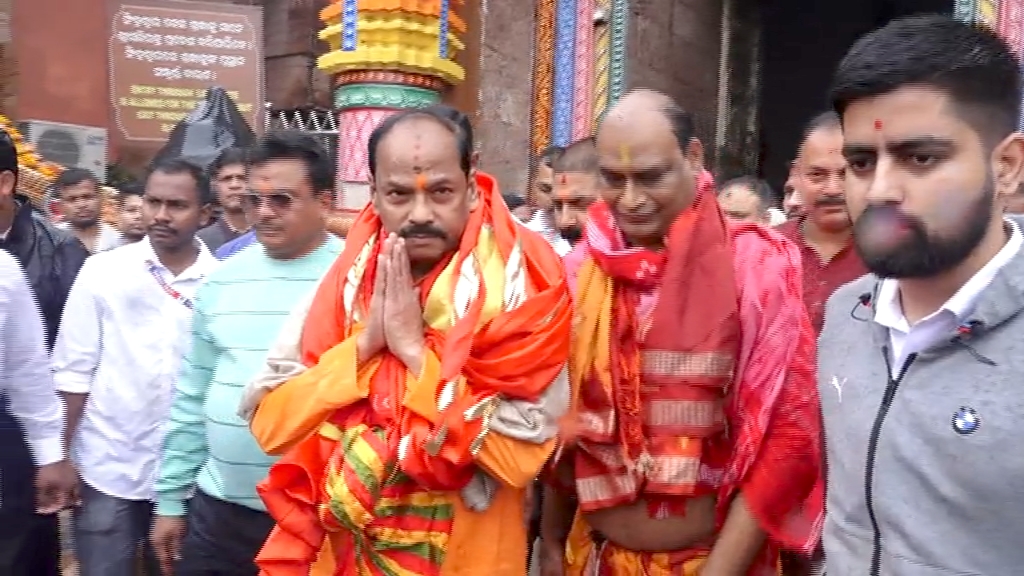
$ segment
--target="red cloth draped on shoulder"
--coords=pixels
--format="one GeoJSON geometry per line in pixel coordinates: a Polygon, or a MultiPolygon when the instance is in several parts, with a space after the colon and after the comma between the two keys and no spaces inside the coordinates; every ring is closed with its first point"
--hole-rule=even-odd
{"type": "Polygon", "coordinates": [[[816,335],[803,303],[801,255],[797,246],[773,230],[756,224],[735,223],[731,232],[735,255],[734,265],[739,293],[742,340],[734,392],[726,406],[732,438],[733,450],[724,478],[725,488],[733,487],[742,491],[748,507],[768,533],[771,540],[787,549],[810,553],[818,543],[824,519],[824,492],[823,441],[816,371],[816,335]]]}
{"type": "MultiPolygon", "coordinates": [[[[576,476],[600,473],[593,458],[582,458],[588,441],[621,445],[623,462],[635,461],[645,445],[638,415],[638,357],[641,348],[732,352],[736,360],[735,374],[723,404],[729,435],[705,443],[700,481],[719,491],[720,519],[724,522],[733,494],[741,490],[750,509],[769,535],[770,544],[751,572],[774,565],[776,546],[811,551],[819,536],[823,517],[823,487],[821,475],[821,433],[814,368],[814,334],[802,305],[799,251],[775,232],[756,225],[735,225],[726,221],[714,200],[713,182],[704,178],[693,208],[683,212],[672,226],[664,252],[627,248],[605,204],[592,205],[587,232],[587,258],[614,281],[610,374],[615,390],[611,398],[589,374],[573,374],[575,409],[592,416],[613,405],[618,415],[617,438],[587,435],[587,419],[575,421],[567,433],[581,444],[570,451],[575,460],[576,476]],[[645,299],[656,301],[646,338],[641,345],[635,335],[645,299]]],[[[646,484],[639,483],[635,492],[619,494],[623,502],[642,496],[650,501],[646,484]]],[[[585,316],[587,294],[577,294],[577,316],[585,316]]],[[[586,290],[581,277],[579,291],[586,290]]]]}
{"type": "Polygon", "coordinates": [[[595,203],[588,218],[587,241],[596,269],[591,270],[612,280],[610,328],[601,330],[596,309],[603,305],[590,293],[577,298],[582,332],[573,354],[594,357],[592,365],[572,374],[581,389],[579,407],[588,424],[581,427],[575,468],[577,482],[584,480],[588,489],[578,493],[581,509],[588,511],[631,503],[643,494],[654,515],[684,512],[685,498],[714,492],[719,486],[708,478],[720,477],[730,450],[722,436],[725,426],[723,406],[739,347],[738,306],[727,225],[712,194],[702,189],[691,204],[671,225],[663,250],[627,247],[607,204],[595,203]],[[619,446],[620,461],[611,467],[608,453],[611,446],[619,446]],[[580,341],[596,325],[596,342],[580,341]],[[609,350],[607,362],[594,346],[603,348],[607,338],[609,350]],[[636,483],[622,483],[622,474],[636,477],[636,483]],[[681,436],[692,441],[679,443],[681,436]]]}
{"type": "MultiPolygon", "coordinates": [[[[426,343],[439,359],[441,368],[440,384],[464,378],[467,386],[446,409],[422,415],[403,405],[408,371],[392,354],[384,352],[372,376],[369,399],[338,410],[328,421],[343,431],[364,424],[387,429],[379,460],[397,463],[416,490],[455,491],[466,485],[477,467],[469,444],[483,433],[483,419],[467,420],[466,410],[494,396],[536,400],[564,366],[570,331],[571,313],[565,274],[560,260],[540,236],[522,230],[501,201],[495,180],[478,172],[476,181],[480,199],[467,224],[458,251],[419,282],[424,303],[443,269],[454,263],[451,300],[463,261],[473,257],[482,228],[489,226],[502,261],[506,263],[518,248],[525,277],[525,297],[517,307],[502,311],[481,325],[480,317],[488,286],[478,265],[478,291],[467,312],[445,332],[427,328],[426,343]],[[442,426],[447,432],[439,452],[432,455],[424,445],[442,426]],[[412,440],[399,463],[399,444],[405,436],[412,440]]],[[[260,556],[273,545],[275,556],[295,558],[289,565],[315,560],[325,533],[319,513],[325,503],[324,484],[326,455],[340,449],[338,443],[315,433],[284,456],[261,487],[261,495],[279,523],[260,556]]],[[[353,223],[342,254],[323,279],[309,311],[300,342],[303,363],[313,367],[325,353],[355,334],[359,327],[346,310],[344,293],[349,273],[369,243],[374,243],[357,288],[354,306],[366,313],[372,292],[378,253],[385,233],[372,206],[368,205],[353,223]]],[[[273,574],[291,574],[282,570],[273,574]]]]}

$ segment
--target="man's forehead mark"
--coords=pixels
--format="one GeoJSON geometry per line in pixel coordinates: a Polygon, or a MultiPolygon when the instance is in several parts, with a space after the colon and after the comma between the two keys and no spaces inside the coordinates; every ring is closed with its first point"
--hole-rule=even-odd
{"type": "Polygon", "coordinates": [[[567,181],[566,175],[565,174],[561,174],[560,177],[560,184],[565,185],[567,181]]]}
{"type": "Polygon", "coordinates": [[[416,189],[421,191],[425,191],[427,187],[427,177],[423,172],[419,172],[416,177],[416,189]]]}
{"type": "Polygon", "coordinates": [[[874,129],[877,130],[882,130],[883,126],[883,122],[879,119],[875,119],[874,122],[874,129]]]}
{"type": "Polygon", "coordinates": [[[631,158],[629,146],[626,144],[621,144],[619,149],[620,155],[620,161],[628,167],[631,162],[631,158]]]}

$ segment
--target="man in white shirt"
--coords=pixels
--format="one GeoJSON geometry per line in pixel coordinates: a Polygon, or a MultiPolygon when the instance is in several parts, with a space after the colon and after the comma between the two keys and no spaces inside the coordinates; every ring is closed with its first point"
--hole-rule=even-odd
{"type": "Polygon", "coordinates": [[[145,238],[146,232],[142,216],[142,209],[144,190],[143,184],[134,182],[121,188],[117,199],[118,209],[118,230],[121,236],[122,245],[138,242],[145,238]]]}
{"type": "Polygon", "coordinates": [[[32,576],[34,564],[21,557],[26,549],[24,539],[32,537],[33,532],[25,530],[22,509],[34,509],[41,514],[51,514],[65,507],[76,482],[74,471],[66,460],[63,441],[64,425],[64,407],[53,386],[42,318],[24,272],[14,257],[0,249],[0,388],[9,400],[9,409],[25,431],[25,439],[37,468],[35,480],[35,502],[7,501],[16,487],[6,485],[14,475],[4,474],[12,452],[8,447],[0,448],[0,574],[7,576],[32,576]]]}
{"type": "MultiPolygon", "coordinates": [[[[81,576],[134,576],[137,544],[146,541],[152,516],[152,500],[160,450],[180,361],[189,345],[193,294],[217,261],[194,235],[210,209],[210,188],[202,169],[181,160],[169,160],[152,167],[144,183],[143,214],[148,234],[145,240],[92,256],[82,269],[72,289],[53,355],[56,386],[66,399],[73,460],[81,480],[81,505],[75,511],[74,524],[81,576]]],[[[152,555],[147,553],[148,572],[159,573],[152,555]]]]}
{"type": "Polygon", "coordinates": [[[528,222],[523,223],[526,228],[542,235],[552,246],[559,256],[564,256],[572,250],[572,245],[563,238],[555,226],[555,218],[552,202],[553,178],[554,178],[553,163],[565,150],[560,147],[552,146],[545,150],[536,161],[531,179],[532,185],[530,200],[539,208],[528,222]]]}
{"type": "Polygon", "coordinates": [[[91,253],[106,251],[119,246],[123,243],[121,235],[115,228],[101,220],[102,206],[103,199],[99,181],[93,173],[84,168],[69,168],[60,174],[54,184],[55,191],[64,221],[57,226],[74,234],[91,253]]]}

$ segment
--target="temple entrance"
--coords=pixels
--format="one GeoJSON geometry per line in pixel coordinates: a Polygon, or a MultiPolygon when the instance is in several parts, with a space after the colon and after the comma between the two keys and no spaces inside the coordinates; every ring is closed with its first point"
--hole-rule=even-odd
{"type": "Polygon", "coordinates": [[[952,2],[948,0],[861,0],[857,2],[837,2],[833,0],[759,0],[762,41],[759,109],[760,145],[759,172],[780,192],[787,173],[787,163],[793,159],[803,127],[814,115],[827,109],[826,92],[835,66],[857,38],[895,18],[918,13],[952,13],[952,2]]]}

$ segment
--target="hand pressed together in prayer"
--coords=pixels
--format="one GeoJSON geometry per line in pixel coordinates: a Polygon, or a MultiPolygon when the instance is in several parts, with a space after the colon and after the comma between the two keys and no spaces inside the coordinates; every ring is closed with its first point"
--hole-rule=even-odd
{"type": "Polygon", "coordinates": [[[422,309],[417,288],[413,284],[411,268],[404,241],[392,233],[385,240],[378,258],[376,276],[365,329],[359,338],[360,359],[368,358],[386,348],[407,366],[412,373],[417,374],[421,371],[424,342],[422,309]]]}

